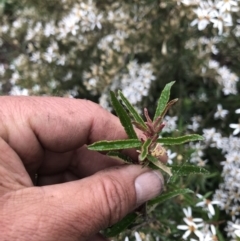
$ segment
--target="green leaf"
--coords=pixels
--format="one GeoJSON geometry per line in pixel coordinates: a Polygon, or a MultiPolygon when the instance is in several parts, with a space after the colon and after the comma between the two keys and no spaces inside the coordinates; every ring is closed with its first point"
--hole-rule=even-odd
{"type": "Polygon", "coordinates": [[[142,161],[147,157],[149,149],[149,145],[150,146],[152,141],[151,139],[147,139],[144,143],[141,148],[141,153],[139,157],[139,160],[142,161]]]}
{"type": "Polygon", "coordinates": [[[187,176],[191,174],[209,174],[209,171],[202,167],[191,165],[172,165],[170,166],[172,171],[173,175],[182,176],[187,176]]]}
{"type": "Polygon", "coordinates": [[[132,159],[126,155],[123,154],[116,151],[111,151],[107,153],[107,156],[111,156],[110,157],[121,161],[125,163],[130,163],[128,164],[134,163],[132,159]]]}
{"type": "Polygon", "coordinates": [[[160,120],[162,120],[166,114],[167,112],[171,107],[173,105],[178,101],[178,98],[174,99],[168,102],[160,116],[156,119],[156,122],[159,117],[160,117],[160,120]]]}
{"type": "Polygon", "coordinates": [[[147,129],[147,127],[144,121],[141,116],[140,116],[136,110],[127,99],[122,93],[121,91],[118,91],[118,93],[121,99],[128,110],[131,114],[135,121],[143,127],[141,128],[147,129]]]}
{"type": "Polygon", "coordinates": [[[171,81],[173,82],[168,83],[164,88],[162,92],[158,101],[157,108],[155,113],[154,120],[162,114],[169,100],[170,92],[172,86],[175,82],[176,81],[171,81]]]}
{"type": "Polygon", "coordinates": [[[183,144],[187,142],[194,141],[201,141],[205,139],[201,136],[197,134],[190,134],[192,135],[188,135],[177,137],[166,137],[160,138],[156,141],[164,145],[179,145],[183,144]]]}
{"type": "Polygon", "coordinates": [[[153,199],[148,202],[149,205],[159,204],[164,202],[169,199],[170,199],[179,195],[183,195],[187,193],[193,193],[193,191],[189,189],[179,189],[172,191],[165,194],[161,194],[161,195],[153,199]]]}
{"type": "Polygon", "coordinates": [[[207,193],[203,195],[204,199],[208,199],[213,193],[214,192],[211,191],[207,192],[207,193]]]}
{"type": "Polygon", "coordinates": [[[193,195],[185,194],[184,195],[184,201],[187,205],[194,206],[195,206],[196,203],[195,202],[192,196],[193,195]]]}
{"type": "Polygon", "coordinates": [[[134,130],[133,126],[131,122],[131,120],[127,113],[121,104],[118,100],[113,92],[110,92],[111,100],[113,106],[127,134],[130,140],[131,139],[137,139],[137,136],[134,130]]]}
{"type": "MultiPolygon", "coordinates": [[[[225,241],[225,240],[222,234],[217,227],[216,230],[218,241],[225,241]]],[[[237,240],[240,240],[240,239],[237,238],[237,240]]]]}
{"type": "Polygon", "coordinates": [[[125,139],[127,140],[122,140],[106,141],[102,141],[96,142],[88,146],[89,151],[90,150],[99,151],[104,151],[119,150],[132,148],[136,148],[141,147],[142,144],[140,140],[136,139],[125,139]]]}
{"type": "Polygon", "coordinates": [[[127,229],[128,226],[136,220],[137,216],[137,214],[135,213],[131,213],[129,214],[120,221],[112,226],[113,227],[108,228],[105,234],[108,237],[112,237],[117,235],[126,229],[127,229]]]}
{"type": "Polygon", "coordinates": [[[150,155],[147,155],[147,159],[154,165],[159,169],[163,170],[165,172],[171,177],[172,175],[171,168],[165,165],[156,158],[150,155]]]}

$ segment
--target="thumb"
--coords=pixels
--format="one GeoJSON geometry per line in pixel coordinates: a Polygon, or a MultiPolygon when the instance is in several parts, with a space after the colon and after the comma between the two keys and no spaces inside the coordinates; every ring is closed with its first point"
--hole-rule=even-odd
{"type": "Polygon", "coordinates": [[[58,210],[59,224],[63,225],[61,229],[70,234],[68,235],[75,235],[82,238],[81,241],[88,238],[99,231],[112,225],[120,220],[130,212],[143,203],[159,194],[161,192],[163,185],[163,178],[159,172],[154,171],[135,165],[124,165],[104,170],[82,180],[64,184],[56,186],[44,187],[46,188],[45,195],[52,197],[51,201],[54,206],[59,206],[62,208],[58,210]]]}
{"type": "MultiPolygon", "coordinates": [[[[69,182],[67,183],[41,187],[27,188],[35,190],[34,196],[36,201],[33,202],[33,197],[29,198],[23,197],[26,208],[33,210],[33,214],[29,209],[26,217],[26,209],[21,208],[22,214],[19,221],[23,225],[28,225],[35,220],[37,223],[36,230],[33,223],[27,231],[30,236],[32,231],[36,241],[45,240],[69,240],[86,240],[101,230],[115,223],[120,220],[126,215],[140,205],[150,199],[160,194],[163,186],[163,176],[158,172],[136,165],[123,166],[115,167],[101,171],[91,176],[78,181],[69,182]],[[39,214],[38,219],[34,218],[39,214]],[[28,198],[31,203],[27,203],[28,198]]],[[[13,221],[16,223],[16,216],[13,221]]]]}

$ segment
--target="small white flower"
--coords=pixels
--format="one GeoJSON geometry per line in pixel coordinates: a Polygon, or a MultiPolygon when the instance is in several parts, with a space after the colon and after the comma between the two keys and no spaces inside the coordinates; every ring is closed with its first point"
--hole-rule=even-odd
{"type": "Polygon", "coordinates": [[[198,158],[197,160],[196,158],[196,162],[197,166],[202,167],[206,166],[206,165],[208,161],[207,159],[203,160],[202,158],[198,158]]]}
{"type": "Polygon", "coordinates": [[[203,226],[203,224],[195,224],[194,222],[187,220],[189,219],[184,219],[184,222],[188,225],[178,225],[177,227],[178,229],[186,231],[183,235],[182,238],[186,240],[188,236],[192,233],[194,233],[201,241],[203,238],[203,236],[202,232],[198,230],[198,228],[203,226]]]}
{"type": "MultiPolygon", "coordinates": [[[[212,232],[208,230],[208,233],[205,234],[203,231],[204,234],[202,235],[204,235],[202,239],[200,240],[190,239],[190,241],[218,241],[216,234],[215,235],[211,233],[212,232]]],[[[212,225],[211,226],[211,230],[216,233],[215,227],[212,225]]]]}
{"type": "Polygon", "coordinates": [[[238,229],[238,225],[240,228],[239,222],[237,221],[233,223],[232,221],[227,221],[227,225],[225,229],[227,236],[232,238],[234,239],[230,239],[236,241],[236,238],[237,234],[236,236],[235,231],[239,230],[238,229]]]}
{"type": "Polygon", "coordinates": [[[220,9],[221,12],[230,11],[232,10],[230,9],[234,6],[235,8],[237,5],[237,1],[233,0],[222,0],[218,2],[216,6],[219,10],[220,9]]]}
{"type": "MultiPolygon", "coordinates": [[[[229,213],[232,219],[232,220],[236,220],[236,217],[240,216],[239,215],[239,206],[233,205],[229,208],[230,213],[229,211],[229,213]]],[[[235,195],[238,195],[236,192],[235,195]]],[[[232,173],[236,175],[238,174],[232,173]]]]}
{"type": "Polygon", "coordinates": [[[203,222],[203,219],[201,218],[193,218],[192,215],[192,211],[191,207],[186,207],[188,208],[183,208],[183,212],[184,212],[186,218],[190,221],[194,222],[199,223],[203,222]]]}
{"type": "Polygon", "coordinates": [[[168,133],[172,132],[177,129],[177,123],[178,117],[176,116],[171,117],[171,116],[166,115],[164,118],[164,123],[165,121],[166,125],[163,130],[163,132],[168,132],[168,133]]]}
{"type": "Polygon", "coordinates": [[[223,109],[221,104],[218,104],[217,106],[217,110],[214,115],[214,118],[217,119],[224,119],[226,115],[227,115],[229,111],[227,110],[225,110],[223,109]]]}
{"type": "Polygon", "coordinates": [[[238,135],[236,134],[240,133],[240,123],[236,124],[232,124],[228,125],[230,126],[230,128],[236,129],[233,131],[233,135],[238,135]]]}
{"type": "Polygon", "coordinates": [[[223,32],[223,27],[226,26],[231,26],[233,25],[232,20],[232,18],[230,14],[228,13],[224,13],[216,12],[210,19],[210,20],[213,24],[214,29],[215,28],[218,28],[218,33],[220,36],[223,32]]]}
{"type": "Polygon", "coordinates": [[[47,23],[44,29],[44,31],[43,31],[45,36],[48,37],[51,35],[54,35],[56,31],[56,29],[53,22],[49,22],[51,23],[47,23]]]}
{"type": "Polygon", "coordinates": [[[213,139],[216,134],[216,129],[215,128],[211,128],[209,129],[203,129],[203,135],[205,139],[206,142],[210,141],[209,142],[213,140],[213,139]]]}
{"type": "Polygon", "coordinates": [[[177,155],[177,153],[173,152],[169,149],[167,151],[168,160],[167,163],[169,164],[173,164],[173,160],[171,159],[174,159],[177,155]]]}
{"type": "Polygon", "coordinates": [[[186,127],[189,129],[194,130],[192,131],[197,131],[200,126],[201,120],[202,122],[202,117],[200,116],[194,116],[191,118],[192,124],[190,124],[186,127]]]}
{"type": "Polygon", "coordinates": [[[209,60],[208,67],[212,69],[218,69],[219,67],[219,62],[218,62],[214,60],[209,60]]]}
{"type": "Polygon", "coordinates": [[[196,206],[201,207],[207,208],[205,209],[209,212],[208,213],[209,218],[213,218],[211,217],[215,215],[215,210],[213,206],[213,205],[217,204],[215,205],[220,205],[221,203],[220,201],[216,200],[212,201],[208,199],[203,198],[203,196],[199,194],[197,194],[197,197],[203,200],[199,202],[196,205],[196,206]]]}
{"type": "Polygon", "coordinates": [[[198,29],[199,31],[204,30],[209,23],[210,23],[208,19],[209,19],[208,15],[208,11],[205,9],[199,8],[194,10],[194,12],[197,14],[198,18],[192,21],[190,25],[193,26],[197,24],[198,25],[198,29]]]}

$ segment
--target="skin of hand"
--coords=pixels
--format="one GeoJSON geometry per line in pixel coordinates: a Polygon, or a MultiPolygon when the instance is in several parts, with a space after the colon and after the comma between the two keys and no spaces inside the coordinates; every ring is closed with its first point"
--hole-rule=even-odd
{"type": "MultiPolygon", "coordinates": [[[[160,194],[163,187],[163,178],[160,173],[135,165],[124,165],[113,159],[97,152],[89,151],[85,146],[100,140],[111,140],[127,138],[126,134],[118,118],[109,113],[96,104],[86,100],[51,97],[0,97],[0,230],[1,241],[22,241],[26,240],[43,241],[107,240],[97,232],[117,222],[144,202],[160,194]],[[38,177],[36,186],[35,179],[36,173],[38,177]]],[[[133,149],[126,152],[133,158],[137,159],[137,154],[133,149]]]]}

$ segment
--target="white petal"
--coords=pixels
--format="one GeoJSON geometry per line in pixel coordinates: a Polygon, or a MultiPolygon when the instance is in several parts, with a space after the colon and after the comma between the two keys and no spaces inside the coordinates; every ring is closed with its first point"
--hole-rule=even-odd
{"type": "Polygon", "coordinates": [[[200,199],[202,199],[204,197],[200,194],[196,194],[196,196],[200,199]]]}
{"type": "Polygon", "coordinates": [[[204,19],[198,22],[198,29],[199,31],[204,30],[209,23],[209,21],[205,19],[204,19]]]}
{"type": "Polygon", "coordinates": [[[189,230],[187,231],[186,231],[182,238],[184,239],[188,239],[187,238],[191,233],[191,231],[189,230]]]}
{"type": "Polygon", "coordinates": [[[205,206],[205,201],[203,201],[198,203],[197,202],[196,206],[205,206]]]}
{"type": "Polygon", "coordinates": [[[238,128],[234,130],[233,135],[237,135],[240,131],[240,128],[238,128]]]}
{"type": "Polygon", "coordinates": [[[215,235],[216,235],[216,230],[214,225],[209,226],[211,227],[212,234],[215,235]]]}
{"type": "Polygon", "coordinates": [[[190,26],[194,26],[194,25],[198,24],[198,19],[193,20],[190,24],[190,26]]]}
{"type": "Polygon", "coordinates": [[[184,218],[184,223],[185,221],[188,226],[192,226],[196,227],[196,224],[192,221],[186,218],[184,218]]]}
{"type": "Polygon", "coordinates": [[[223,23],[221,22],[219,22],[217,28],[218,26],[218,31],[219,29],[218,33],[220,36],[223,32],[223,23]]]}
{"type": "Polygon", "coordinates": [[[209,212],[212,214],[210,215],[215,215],[215,211],[213,206],[214,205],[210,204],[208,206],[209,212]]]}
{"type": "Polygon", "coordinates": [[[183,211],[186,217],[190,217],[189,216],[188,208],[184,209],[186,208],[183,208],[183,211]]]}
{"type": "Polygon", "coordinates": [[[193,218],[193,221],[196,222],[202,222],[204,220],[201,218],[193,218]]]}
{"type": "Polygon", "coordinates": [[[178,224],[177,229],[184,230],[188,230],[190,228],[188,226],[184,225],[179,225],[178,224]]]}
{"type": "Polygon", "coordinates": [[[194,233],[196,234],[197,237],[198,235],[199,241],[203,241],[203,236],[202,232],[201,232],[198,230],[197,229],[194,233]]]}
{"type": "Polygon", "coordinates": [[[230,128],[234,128],[234,129],[238,127],[238,124],[230,124],[230,126],[229,124],[230,128]]]}
{"type": "Polygon", "coordinates": [[[240,230],[236,230],[234,233],[240,238],[240,230]]]}
{"type": "Polygon", "coordinates": [[[136,241],[142,241],[142,240],[138,232],[135,232],[135,235],[136,241]]]}
{"type": "Polygon", "coordinates": [[[236,229],[240,229],[240,225],[234,224],[231,226],[234,227],[236,229]]]}

